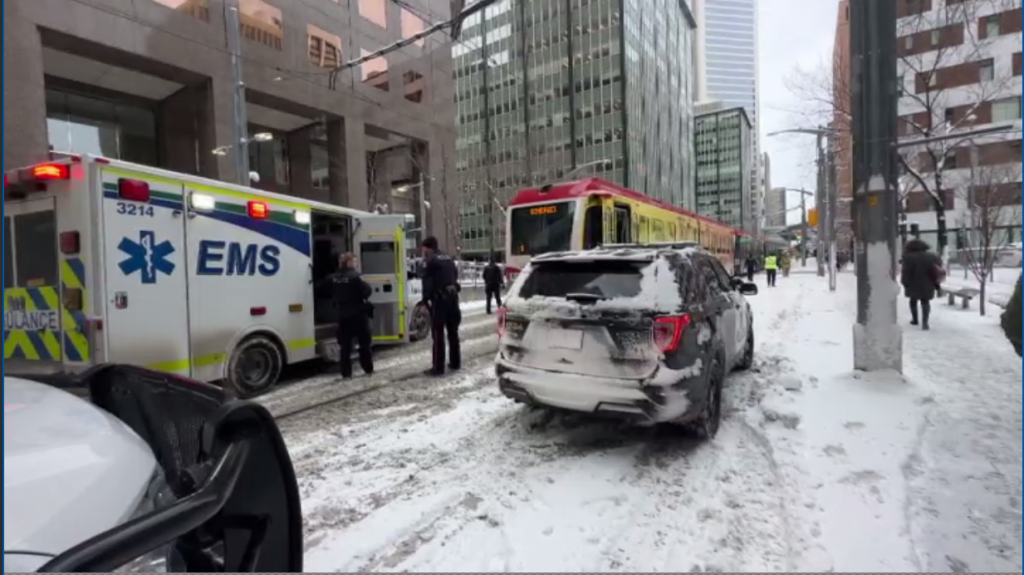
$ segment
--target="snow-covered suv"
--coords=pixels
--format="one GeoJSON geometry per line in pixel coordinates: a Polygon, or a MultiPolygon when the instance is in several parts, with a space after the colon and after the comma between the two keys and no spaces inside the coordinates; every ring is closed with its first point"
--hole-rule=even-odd
{"type": "Polygon", "coordinates": [[[734,369],[750,368],[754,358],[754,340],[750,308],[743,296],[757,294],[757,286],[730,276],[716,258],[701,249],[654,246],[619,246],[586,251],[553,253],[534,258],[511,288],[504,308],[499,311],[499,349],[495,363],[502,393],[517,402],[634,419],[648,423],[672,422],[692,425],[706,438],[717,434],[721,413],[721,393],[725,375],[734,369]]]}

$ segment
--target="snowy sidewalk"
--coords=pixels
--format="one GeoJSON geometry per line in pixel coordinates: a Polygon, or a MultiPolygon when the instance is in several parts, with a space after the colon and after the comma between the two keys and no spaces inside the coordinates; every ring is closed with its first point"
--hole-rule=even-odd
{"type": "MultiPolygon", "coordinates": [[[[830,295],[825,282],[815,277],[794,276],[758,296],[776,301],[778,329],[771,340],[760,344],[763,428],[775,450],[776,459],[788,481],[793,504],[807,510],[802,528],[814,543],[799,568],[844,571],[1021,571],[1021,362],[999,330],[997,319],[936,305],[930,333],[909,326],[907,317],[900,317],[905,329],[904,378],[894,374],[865,374],[852,371],[852,327],[856,300],[854,275],[841,273],[837,292],[830,295]]],[[[908,315],[901,297],[899,313],[908,315]]]]}

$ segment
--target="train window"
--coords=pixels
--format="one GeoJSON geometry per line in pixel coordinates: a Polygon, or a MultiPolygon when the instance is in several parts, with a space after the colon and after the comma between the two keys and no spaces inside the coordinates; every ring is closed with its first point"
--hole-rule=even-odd
{"type": "Polygon", "coordinates": [[[649,221],[647,217],[641,216],[639,220],[639,243],[646,244],[650,242],[649,229],[649,221]]]}
{"type": "Polygon", "coordinates": [[[631,216],[629,207],[620,205],[615,206],[616,243],[630,243],[632,240],[631,225],[631,216]]]}
{"type": "Polygon", "coordinates": [[[588,208],[586,212],[585,225],[584,249],[592,249],[598,247],[603,241],[603,208],[600,204],[588,208]]]}
{"type": "Polygon", "coordinates": [[[664,232],[664,223],[660,220],[655,220],[651,221],[653,241],[665,241],[664,232]]]}
{"type": "Polygon", "coordinates": [[[669,239],[672,241],[678,241],[677,234],[677,227],[675,222],[671,222],[668,224],[669,232],[669,239]]]}

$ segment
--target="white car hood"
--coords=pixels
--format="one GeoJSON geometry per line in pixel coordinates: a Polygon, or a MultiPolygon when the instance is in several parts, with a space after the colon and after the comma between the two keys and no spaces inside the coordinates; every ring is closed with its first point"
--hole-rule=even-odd
{"type": "Polygon", "coordinates": [[[157,464],[148,445],[123,422],[88,402],[53,387],[21,379],[4,377],[4,554],[23,552],[56,555],[129,519],[136,509],[157,469],[157,464]]]}

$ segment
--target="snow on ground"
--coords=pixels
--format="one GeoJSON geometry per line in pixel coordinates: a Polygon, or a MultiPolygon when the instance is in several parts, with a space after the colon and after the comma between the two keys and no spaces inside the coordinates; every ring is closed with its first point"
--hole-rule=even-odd
{"type": "Polygon", "coordinates": [[[753,372],[730,377],[726,397],[727,416],[715,442],[702,444],[684,432],[668,428],[651,429],[521,407],[499,396],[488,357],[480,357],[456,377],[397,381],[374,392],[281,422],[300,479],[306,523],[306,569],[313,571],[922,571],[1018,571],[1021,567],[1021,363],[999,331],[996,319],[937,305],[931,333],[905,326],[906,376],[853,373],[851,348],[855,295],[854,276],[843,273],[835,295],[814,274],[794,274],[753,298],[758,355],[753,372]]]}

